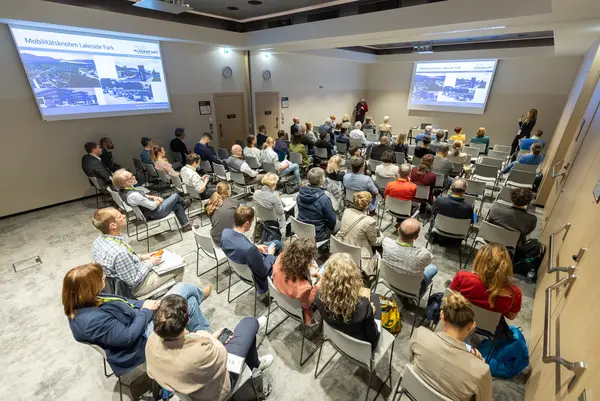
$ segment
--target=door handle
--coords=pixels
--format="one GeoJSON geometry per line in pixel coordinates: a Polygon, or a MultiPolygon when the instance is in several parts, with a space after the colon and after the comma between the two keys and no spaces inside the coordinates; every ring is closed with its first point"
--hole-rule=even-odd
{"type": "MultiPolygon", "coordinates": [[[[561,160],[552,166],[552,177],[553,179],[566,174],[566,171],[564,171],[560,173],[556,173],[555,170],[556,167],[564,162],[564,158],[563,160],[561,160]]],[[[562,168],[566,170],[568,168],[568,164],[562,167],[562,168]]]]}
{"type": "Polygon", "coordinates": [[[545,290],[545,307],[543,355],[542,359],[543,363],[558,363],[574,373],[573,377],[568,384],[569,391],[584,371],[585,371],[587,367],[586,363],[582,361],[570,362],[558,355],[551,355],[550,348],[551,311],[551,299],[552,291],[563,286],[568,285],[566,296],[577,278],[575,274],[570,274],[545,290]]]}
{"type": "Polygon", "coordinates": [[[279,129],[279,117],[276,117],[276,123],[274,128],[279,129]]]}
{"type": "Polygon", "coordinates": [[[219,124],[219,134],[221,138],[223,135],[222,128],[222,124],[219,124]]]}

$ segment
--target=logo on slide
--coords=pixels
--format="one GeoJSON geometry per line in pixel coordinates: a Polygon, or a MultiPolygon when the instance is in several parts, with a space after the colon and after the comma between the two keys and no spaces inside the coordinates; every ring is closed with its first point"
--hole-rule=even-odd
{"type": "Polygon", "coordinates": [[[147,50],[145,46],[143,45],[138,44],[134,45],[134,51],[136,54],[145,55],[157,55],[158,57],[159,53],[158,50],[147,50]]]}

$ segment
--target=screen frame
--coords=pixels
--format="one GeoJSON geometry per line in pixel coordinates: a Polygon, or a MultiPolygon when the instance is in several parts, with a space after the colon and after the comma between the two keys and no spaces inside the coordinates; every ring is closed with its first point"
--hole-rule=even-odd
{"type": "Polygon", "coordinates": [[[161,41],[157,40],[141,39],[136,38],[130,41],[153,44],[158,46],[160,57],[160,61],[164,78],[164,82],[168,105],[169,108],[128,110],[120,111],[105,111],[89,113],[66,114],[45,116],[35,95],[35,91],[31,84],[31,80],[22,58],[21,51],[18,46],[12,28],[43,32],[58,33],[72,35],[77,35],[118,40],[125,40],[122,35],[127,35],[123,33],[114,32],[114,35],[108,34],[100,34],[87,32],[85,27],[71,30],[57,28],[37,27],[15,24],[8,24],[14,44],[26,76],[31,92],[33,98],[37,106],[43,121],[62,121],[77,120],[93,118],[118,117],[154,114],[172,113],[170,94],[169,95],[167,75],[163,61],[163,57],[161,41]]]}
{"type": "Polygon", "coordinates": [[[476,114],[481,115],[485,113],[489,96],[491,92],[495,75],[498,65],[499,59],[459,59],[457,60],[452,60],[418,61],[413,62],[413,69],[407,103],[407,107],[409,110],[430,111],[455,113],[468,114],[476,114]],[[487,92],[484,100],[483,107],[452,106],[436,105],[424,105],[411,103],[414,86],[414,80],[417,68],[417,64],[430,64],[464,62],[491,62],[494,61],[494,68],[491,75],[490,86],[487,92]]]}

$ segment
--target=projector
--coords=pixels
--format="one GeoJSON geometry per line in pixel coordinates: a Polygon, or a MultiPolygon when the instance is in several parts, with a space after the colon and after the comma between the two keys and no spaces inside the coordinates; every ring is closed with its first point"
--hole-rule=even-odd
{"type": "Polygon", "coordinates": [[[433,53],[433,50],[432,45],[418,45],[414,46],[414,52],[418,54],[426,54],[433,53]]]}
{"type": "Polygon", "coordinates": [[[180,14],[193,9],[189,5],[184,3],[183,0],[139,0],[132,6],[148,9],[165,12],[173,14],[180,14]]]}

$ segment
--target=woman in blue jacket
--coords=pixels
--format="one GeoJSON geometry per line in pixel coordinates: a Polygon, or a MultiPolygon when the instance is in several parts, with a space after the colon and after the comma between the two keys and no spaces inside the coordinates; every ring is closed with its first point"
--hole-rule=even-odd
{"type": "MultiPolygon", "coordinates": [[[[104,287],[104,273],[100,264],[88,264],[73,268],[66,275],[63,281],[62,298],[64,311],[68,318],[70,327],[76,341],[100,346],[106,353],[108,363],[115,374],[120,376],[137,366],[145,362],[145,342],[152,332],[152,312],[159,306],[160,301],[148,300],[144,301],[132,300],[117,296],[100,293],[104,287]]],[[[211,287],[205,288],[204,293],[194,285],[178,282],[168,293],[177,294],[187,299],[189,307],[189,321],[186,328],[191,332],[199,330],[211,331],[210,325],[200,310],[200,302],[210,294],[211,287]]]]}

